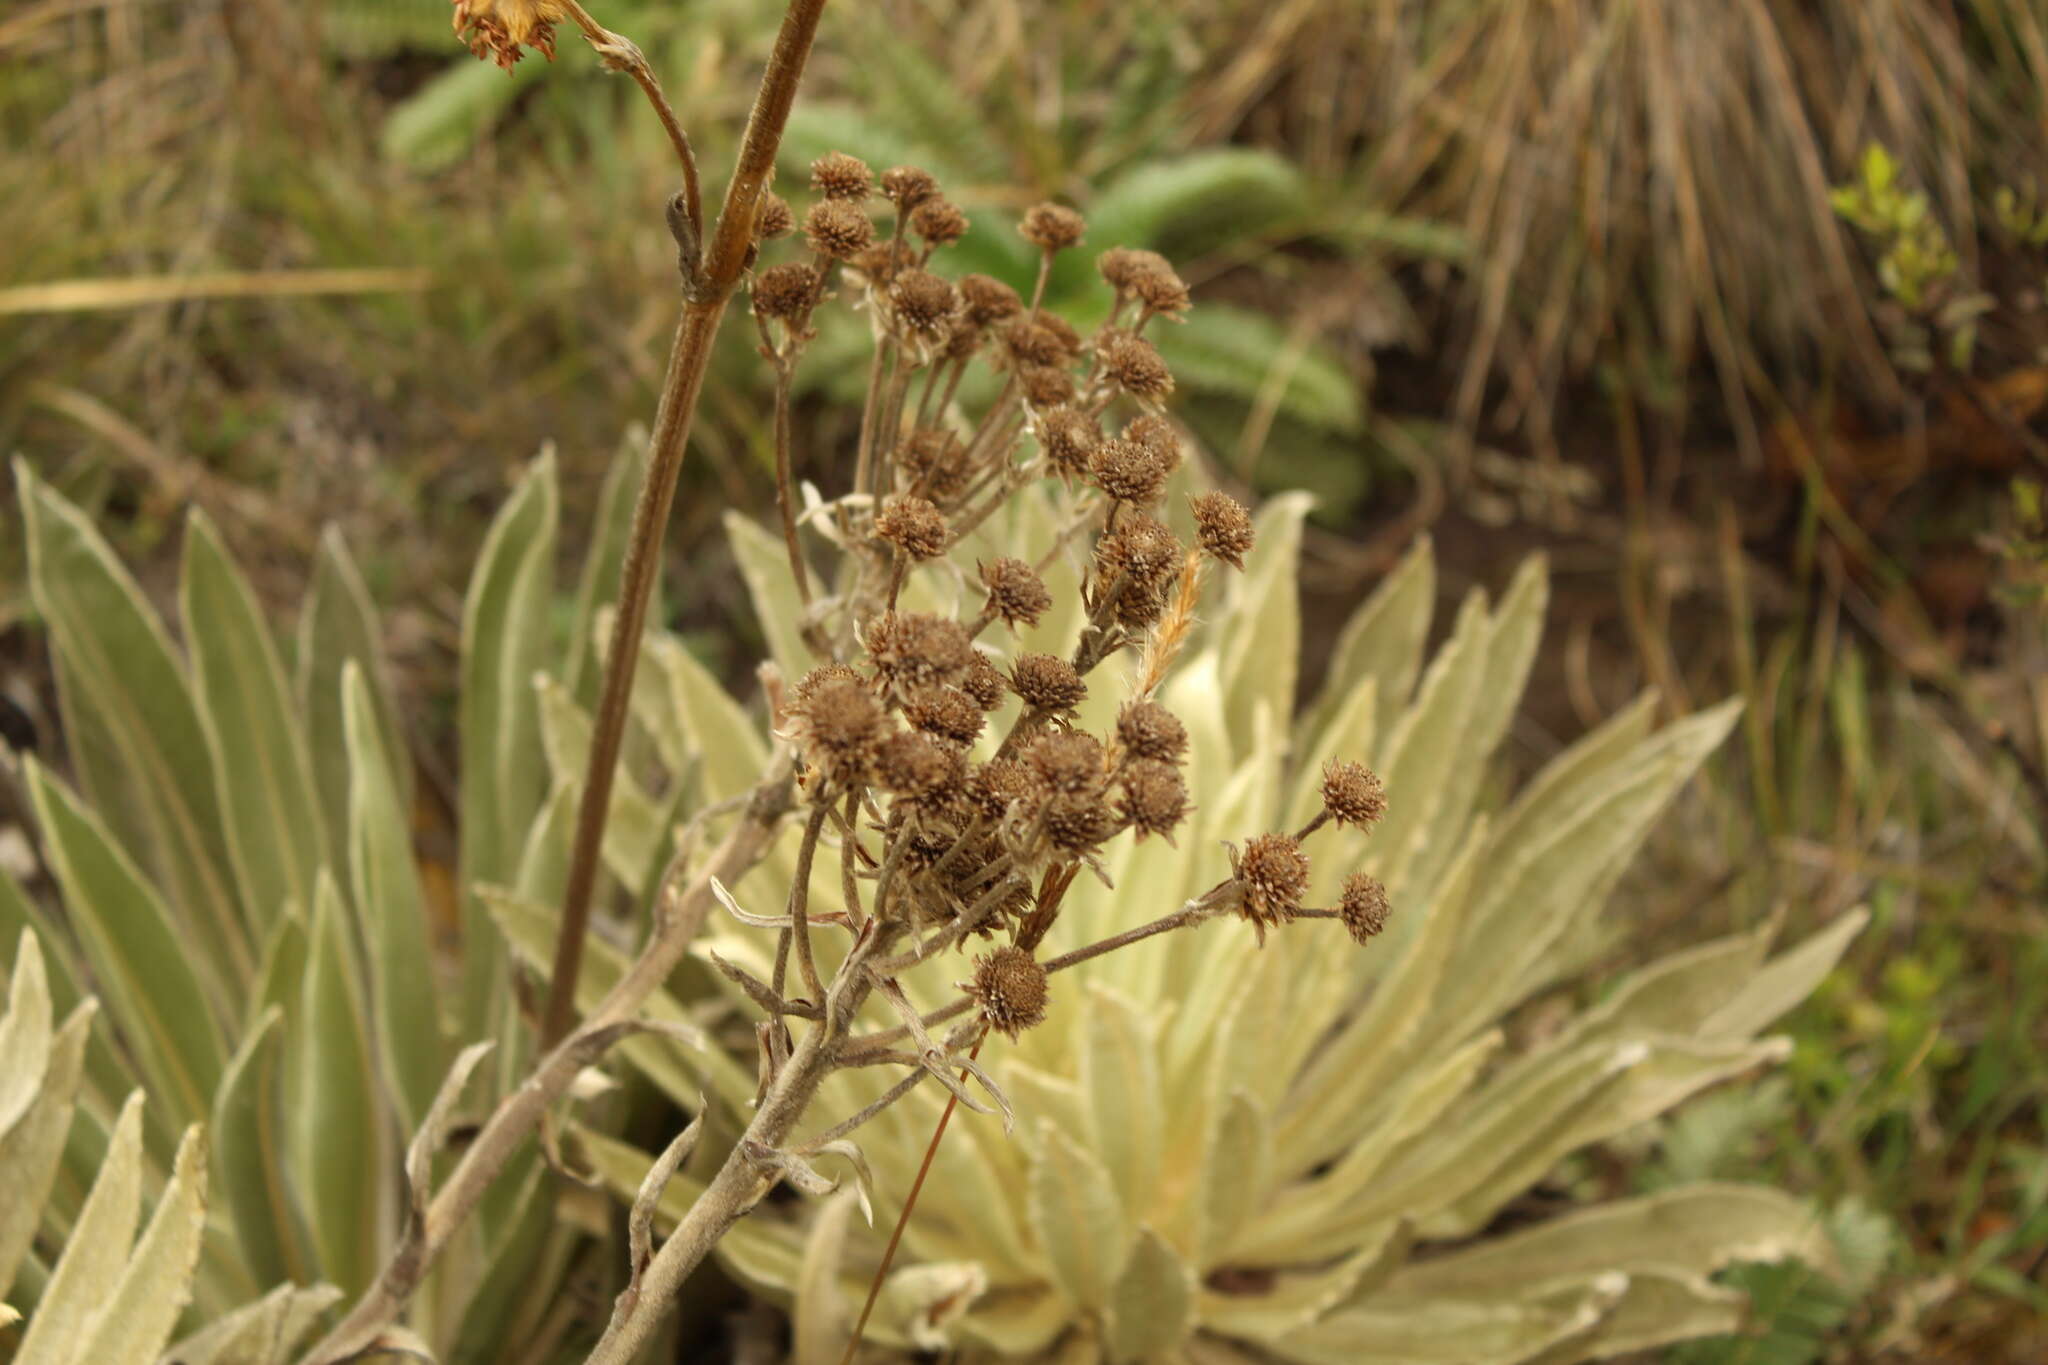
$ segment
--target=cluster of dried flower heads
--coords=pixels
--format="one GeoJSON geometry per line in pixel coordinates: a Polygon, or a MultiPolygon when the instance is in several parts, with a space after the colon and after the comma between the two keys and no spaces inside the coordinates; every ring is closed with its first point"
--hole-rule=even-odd
{"type": "MultiPolygon", "coordinates": [[[[1043,305],[1054,257],[1083,243],[1087,224],[1074,209],[1049,203],[1029,208],[1016,229],[1041,255],[1030,297],[986,274],[944,275],[941,252],[970,228],[928,172],[903,166],[876,177],[861,160],[836,152],[812,163],[813,203],[801,214],[771,195],[758,221],[761,244],[800,232],[799,258],[757,267],[751,295],[763,353],[777,376],[778,489],[789,562],[806,601],[805,636],[825,661],[792,685],[779,701],[779,731],[795,745],[811,821],[806,860],[829,827],[837,834],[848,888],[870,879],[874,920],[922,945],[891,964],[904,967],[975,936],[1001,939],[962,985],[981,1025],[1013,1036],[1044,1017],[1048,975],[1038,956],[1073,878],[1116,836],[1171,838],[1189,811],[1186,729],[1155,697],[1191,629],[1209,561],[1243,569],[1254,523],[1230,494],[1210,490],[1187,499],[1190,545],[1169,524],[1168,490],[1185,458],[1181,434],[1162,408],[1175,379],[1145,331],[1188,310],[1188,286],[1158,253],[1113,247],[1097,259],[1115,304],[1089,336],[1043,305]],[[865,315],[874,336],[867,400],[849,486],[799,515],[788,412],[793,371],[812,339],[819,310],[836,297],[865,315]],[[1031,480],[1061,480],[1069,516],[1052,541],[977,562],[971,584],[948,556],[1031,480]],[[1033,628],[1056,606],[1044,572],[1064,554],[1080,565],[1082,629],[1068,656],[986,645],[991,628],[1033,628]],[[1103,663],[1120,652],[1135,656],[1129,687],[1108,734],[1087,733],[1075,718],[1103,663]],[[924,565],[959,585],[960,618],[902,608],[904,583],[924,565]],[[818,595],[800,523],[842,553],[818,595]],[[1020,701],[1001,736],[981,741],[1010,695],[1020,701]],[[993,373],[981,390],[965,383],[977,364],[993,373]],[[996,391],[971,415],[962,393],[996,391]]],[[[1181,914],[1186,923],[1234,911],[1258,933],[1303,916],[1338,919],[1360,944],[1382,931],[1388,911],[1385,889],[1366,875],[1351,876],[1337,908],[1304,908],[1310,868],[1302,842],[1326,821],[1370,827],[1386,807],[1379,779],[1356,763],[1335,763],[1325,773],[1323,812],[1301,831],[1258,834],[1232,853],[1230,876],[1181,914]]]]}

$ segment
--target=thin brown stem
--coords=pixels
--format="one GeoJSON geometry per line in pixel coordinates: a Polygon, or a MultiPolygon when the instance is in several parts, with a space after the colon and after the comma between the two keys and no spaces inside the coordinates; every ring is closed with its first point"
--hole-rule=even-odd
{"type": "Polygon", "coordinates": [[[541,1031],[542,1050],[552,1048],[568,1031],[616,768],[648,606],[659,567],[661,544],[697,403],[723,313],[749,262],[761,202],[826,0],[791,0],[767,66],[715,232],[695,279],[686,279],[683,315],[672,346],[647,467],[621,572],[621,589],[593,731],[541,1031]]]}
{"type": "MultiPolygon", "coordinates": [[[[699,173],[691,144],[642,51],[629,40],[604,28],[575,0],[563,0],[567,12],[608,67],[629,74],[641,88],[668,137],[679,162],[683,180],[684,211],[696,244],[704,239],[699,173]]],[[[700,264],[694,259],[688,263],[693,271],[700,264]]]]}
{"type": "Polygon", "coordinates": [[[811,1000],[823,1002],[825,992],[814,961],[808,914],[809,888],[816,850],[831,806],[829,802],[820,801],[815,804],[804,832],[790,894],[791,930],[802,980],[811,1000]]]}
{"type": "MultiPolygon", "coordinates": [[[[866,1299],[853,1329],[840,1365],[851,1365],[869,1319],[941,1142],[959,1101],[957,1094],[951,1094],[941,1113],[915,1179],[908,1193],[904,1207],[893,1229],[880,1263],[871,1282],[866,1299]]],[[[977,1059],[986,1036],[974,1045],[969,1061],[977,1059]]],[[[964,1085],[970,1071],[963,1069],[960,1079],[964,1085]]]]}
{"type": "Polygon", "coordinates": [[[812,600],[807,566],[799,543],[796,522],[791,435],[791,367],[787,359],[778,359],[773,402],[773,429],[778,507],[788,559],[802,605],[808,609],[812,600]]]}

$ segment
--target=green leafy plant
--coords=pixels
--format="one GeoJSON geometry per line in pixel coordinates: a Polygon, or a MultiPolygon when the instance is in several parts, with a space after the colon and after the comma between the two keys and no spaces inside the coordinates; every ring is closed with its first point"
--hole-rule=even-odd
{"type": "Polygon", "coordinates": [[[1925,370],[1933,366],[1929,337],[1941,338],[1946,365],[1967,373],[1975,350],[1978,319],[1996,304],[1989,294],[1964,288],[1960,258],[1922,190],[1909,190],[1900,182],[1898,165],[1884,146],[1874,143],[1866,148],[1856,180],[1833,189],[1829,201],[1838,215],[1872,238],[1879,252],[1877,270],[1880,284],[1907,316],[1893,325],[1894,354],[1904,368],[1925,370]]]}
{"type": "MultiPolygon", "coordinates": [[[[1517,1197],[1572,1151],[1640,1124],[1707,1086],[1785,1057],[1786,1041],[1758,1035],[1823,976],[1862,922],[1860,915],[1773,959],[1765,930],[1700,946],[1632,974],[1534,1047],[1507,1047],[1501,1017],[1536,994],[1554,995],[1612,934],[1597,911],[1662,805],[1733,723],[1725,706],[1655,733],[1641,703],[1555,761],[1505,810],[1482,800],[1484,768],[1512,712],[1543,613],[1543,573],[1526,569],[1497,609],[1475,596],[1425,671],[1434,578],[1427,548],[1410,558],[1346,629],[1329,685],[1297,726],[1288,725],[1299,624],[1291,585],[1303,502],[1269,508],[1259,534],[1268,557],[1214,617],[1163,700],[1189,722],[1194,803],[1187,846],[1312,815],[1323,760],[1342,751],[1381,754],[1394,804],[1370,838],[1345,832],[1331,865],[1360,862],[1386,883],[1398,908],[1387,942],[1356,956],[1289,934],[1256,948],[1248,931],[1204,931],[1148,959],[1108,959],[1059,978],[1052,1019],[984,1063],[1020,1114],[1013,1135],[989,1121],[950,1127],[904,1239],[913,1260],[885,1284],[869,1338],[908,1350],[953,1344],[974,1358],[1362,1361],[1580,1359],[1735,1328],[1744,1296],[1708,1278],[1731,1262],[1796,1257],[1831,1266],[1833,1251],[1813,1209],[1767,1189],[1697,1182],[1590,1209],[1507,1235],[1483,1235],[1517,1197]]],[[[758,1215],[729,1234],[719,1253],[749,1283],[794,1302],[800,1360],[829,1362],[882,1248],[831,1203],[813,1211],[758,1215]]],[[[1151,844],[1107,856],[1105,883],[1072,889],[1062,916],[1106,930],[1197,890],[1188,856],[1151,844]]],[[[863,1145],[884,1205],[913,1182],[940,1103],[914,1097],[880,1116],[863,1145]]],[[[638,1190],[650,1159],[593,1135],[593,1159],[623,1193],[638,1190]]],[[[788,587],[768,575],[773,553],[741,540],[764,619],[786,616],[788,587]]],[[[728,927],[703,948],[758,973],[770,968],[759,940],[728,927]]],[[[872,1101],[883,1084],[853,1070],[827,1081],[828,1113],[872,1101]]],[[[1076,723],[1104,723],[1113,703],[1090,697],[1076,723]]]]}

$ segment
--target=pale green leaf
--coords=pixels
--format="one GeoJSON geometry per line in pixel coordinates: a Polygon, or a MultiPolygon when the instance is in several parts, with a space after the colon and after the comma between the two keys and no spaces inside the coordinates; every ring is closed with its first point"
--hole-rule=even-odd
{"type": "Polygon", "coordinates": [[[350,873],[368,958],[378,1057],[402,1126],[411,1132],[433,1101],[448,1059],[438,1012],[427,912],[413,855],[410,827],[377,720],[371,692],[361,669],[352,660],[343,667],[344,729],[351,767],[350,832],[350,873]]]}
{"type": "MultiPolygon", "coordinates": [[[[637,425],[628,431],[609,465],[597,499],[591,531],[587,540],[568,636],[568,654],[563,669],[563,684],[578,705],[588,710],[596,704],[602,662],[591,636],[602,608],[615,602],[636,504],[646,465],[646,432],[637,425]]],[[[649,610],[654,620],[663,619],[658,604],[649,610]]]]}
{"type": "Polygon", "coordinates": [[[1054,1283],[1074,1302],[1087,1309],[1104,1306],[1123,1268],[1129,1251],[1130,1229],[1111,1176],[1098,1159],[1048,1121],[1039,1122],[1039,1149],[1030,1169],[1030,1224],[1049,1264],[1054,1283]]]}
{"type": "Polygon", "coordinates": [[[1141,1228],[1107,1304],[1109,1356],[1113,1362],[1156,1360],[1179,1344],[1190,1328],[1195,1292],[1194,1275],[1190,1267],[1158,1233],[1147,1227],[1141,1228]]]}
{"type": "Polygon", "coordinates": [[[283,1068],[286,1051],[283,1011],[273,1004],[267,1008],[228,1066],[212,1108],[213,1186],[232,1223],[238,1253],[258,1283],[306,1282],[314,1278],[306,1222],[285,1167],[283,1068]]]}
{"type": "Polygon", "coordinates": [[[388,1210],[394,1172],[389,1114],[383,1105],[376,1071],[374,1029],[368,997],[339,889],[324,875],[316,889],[300,1014],[294,1022],[292,1088],[288,1096],[288,1153],[319,1257],[321,1276],[353,1296],[374,1276],[391,1219],[388,1210]]]}
{"type": "Polygon", "coordinates": [[[223,1041],[213,1011],[218,983],[202,984],[185,952],[187,940],[140,872],[111,841],[104,826],[32,758],[25,765],[28,788],[72,922],[124,1040],[158,1099],[182,1125],[206,1116],[225,1061],[223,1041]]]}
{"type": "Polygon", "coordinates": [[[1798,946],[1776,957],[1743,980],[1739,992],[1700,1024],[1700,1032],[1706,1037],[1749,1037],[1806,999],[1838,962],[1852,939],[1868,924],[1869,912],[1859,909],[1845,915],[1798,946]]]}
{"type": "Polygon", "coordinates": [[[331,1286],[302,1287],[282,1283],[261,1298],[232,1311],[169,1348],[163,1365],[289,1365],[312,1329],[341,1298],[341,1292],[331,1286]]]}
{"type": "Polygon", "coordinates": [[[1255,520],[1256,544],[1244,574],[1231,576],[1229,609],[1224,614],[1217,648],[1222,658],[1227,723],[1240,745],[1236,757],[1242,757],[1261,706],[1277,722],[1292,714],[1300,643],[1300,620],[1298,566],[1303,521],[1313,500],[1306,494],[1292,492],[1270,500],[1255,520]]]}
{"type": "Polygon", "coordinates": [[[668,682],[670,704],[681,719],[692,750],[699,760],[700,794],[706,804],[744,793],[759,781],[768,753],[760,726],[676,638],[659,635],[649,640],[648,655],[668,682]]]}
{"type": "MultiPolygon", "coordinates": [[[[602,849],[606,868],[636,897],[645,893],[667,835],[666,809],[644,790],[622,755],[615,770],[602,849]]],[[[592,722],[563,685],[544,675],[535,679],[544,748],[558,792],[566,783],[580,792],[588,764],[592,722]]]]}
{"type": "Polygon", "coordinates": [[[370,689],[384,750],[391,758],[400,809],[412,809],[413,775],[404,733],[383,663],[382,628],[366,585],[337,528],[330,527],[322,534],[311,581],[301,611],[295,663],[295,687],[330,850],[347,848],[350,771],[341,685],[343,667],[353,661],[370,689]]]}
{"type": "Polygon", "coordinates": [[[130,577],[85,516],[16,461],[16,474],[27,531],[31,588],[38,609],[49,626],[67,734],[84,790],[118,839],[157,877],[191,938],[209,958],[211,977],[224,984],[240,981],[253,964],[251,940],[233,882],[210,754],[192,692],[161,624],[130,577]]]}
{"type": "Polygon", "coordinates": [[[52,1001],[43,956],[35,936],[26,929],[21,931],[14,962],[6,1012],[0,1016],[0,1138],[4,1138],[28,1110],[43,1086],[52,1042],[52,1001]]]}
{"type": "MultiPolygon", "coordinates": [[[[1510,1365],[1536,1361],[1544,1352],[1569,1346],[1590,1336],[1627,1287],[1624,1276],[1607,1277],[1589,1293],[1530,1303],[1473,1303],[1460,1300],[1415,1299],[1385,1306],[1373,1303],[1333,1313],[1266,1347],[1277,1357],[1301,1365],[1510,1365]]],[[[1566,1353],[1565,1359],[1583,1359],[1566,1353]]]]}
{"type": "Polygon", "coordinates": [[[728,511],[723,519],[734,557],[752,601],[756,620],[766,639],[771,657],[791,684],[808,670],[811,652],[801,639],[802,603],[789,566],[787,552],[783,539],[737,511],[728,511]]]}
{"type": "Polygon", "coordinates": [[[89,999],[78,1004],[57,1030],[49,1048],[32,1105],[0,1139],[0,1188],[7,1190],[7,1198],[0,1201],[0,1297],[5,1297],[31,1247],[62,1156],[76,1105],[86,1046],[97,1004],[89,999]]]}
{"type": "Polygon", "coordinates": [[[1361,1287],[1386,1275],[1405,1258],[1411,1240],[1399,1221],[1355,1228],[1345,1243],[1341,1260],[1310,1270],[1295,1268],[1319,1260],[1324,1253],[1305,1248],[1262,1276],[1246,1277],[1249,1282],[1237,1293],[1208,1289],[1200,1293],[1197,1314],[1204,1328],[1235,1338],[1268,1341],[1285,1336],[1314,1321],[1342,1303],[1369,1297],[1361,1287]]]}
{"type": "Polygon", "coordinates": [[[1362,435],[1366,425],[1361,386],[1342,361],[1312,334],[1293,333],[1262,311],[1219,302],[1206,302],[1185,315],[1182,325],[1155,329],[1149,334],[1180,383],[1187,388],[1220,394],[1246,402],[1274,403],[1278,412],[1313,427],[1350,436],[1362,435]]]}
{"type": "Polygon", "coordinates": [[[522,63],[504,72],[491,63],[455,62],[397,106],[387,118],[379,136],[379,149],[384,157],[418,173],[442,170],[461,159],[511,106],[520,92],[546,76],[547,66],[539,62],[522,63]]]}
{"type": "MultiPolygon", "coordinates": [[[[85,985],[87,974],[59,927],[38,903],[32,900],[6,872],[0,870],[0,949],[22,942],[24,933],[32,933],[42,956],[53,1009],[58,1016],[68,1017],[89,1000],[98,1009],[85,985]]],[[[84,1081],[88,1093],[104,1098],[126,1095],[139,1083],[129,1062],[115,1050],[104,1029],[88,1030],[85,1046],[84,1081]]],[[[148,1150],[168,1160],[174,1134],[160,1116],[145,1115],[145,1141],[148,1150]]],[[[0,961],[0,969],[12,968],[10,962],[0,961]]]]}
{"type": "Polygon", "coordinates": [[[1214,1257],[1231,1246],[1240,1226],[1256,1211],[1262,1191],[1267,1190],[1271,1176],[1272,1141],[1266,1113],[1249,1095],[1237,1089],[1218,1107],[1201,1166],[1203,1216],[1201,1242],[1205,1255],[1214,1257]]]}
{"type": "MultiPolygon", "coordinates": [[[[711,1088],[743,1112],[752,1102],[756,1086],[754,1074],[707,1037],[688,1047],[670,1033],[629,1035],[616,1049],[675,1100],[694,1109],[702,1089],[711,1088]]],[[[485,900],[509,946],[534,970],[544,970],[552,960],[556,916],[552,910],[525,901],[498,888],[486,888],[485,900]]],[[[577,1009],[592,1010],[623,977],[631,958],[594,935],[587,941],[576,989],[577,1009]]],[[[690,1012],[665,990],[655,990],[641,1006],[642,1017],[695,1032],[690,1012]]]]}
{"type": "Polygon", "coordinates": [[[45,1289],[16,1355],[14,1365],[76,1365],[94,1358],[85,1353],[86,1344],[113,1304],[113,1290],[127,1264],[138,1220],[142,1180],[141,1125],[142,1092],[130,1094],[116,1123],[105,1161],[45,1289]]]}
{"type": "Polygon", "coordinates": [[[494,520],[480,554],[465,601],[462,630],[459,724],[462,831],[459,878],[462,898],[465,972],[459,1035],[478,1038],[492,1031],[505,985],[506,963],[493,926],[474,889],[481,881],[507,882],[514,876],[532,819],[546,796],[546,768],[530,681],[547,665],[558,512],[555,463],[551,449],[542,453],[494,520]]]}
{"type": "Polygon", "coordinates": [[[1330,723],[1353,689],[1373,679],[1380,706],[1395,715],[1407,702],[1422,665],[1423,653],[1436,604],[1436,581],[1433,544],[1425,534],[1357,610],[1339,633],[1324,685],[1306,728],[1317,734],[1330,723]]]}
{"type": "Polygon", "coordinates": [[[1205,148],[1174,157],[1140,162],[1107,184],[1087,206],[1089,237],[1098,250],[1114,246],[1157,247],[1164,231],[1183,241],[1208,225],[1234,241],[1278,223],[1302,217],[1310,205],[1303,172],[1284,158],[1264,149],[1231,146],[1205,148]]]}
{"type": "Polygon", "coordinates": [[[206,1219],[207,1146],[204,1129],[196,1125],[186,1131],[173,1164],[172,1176],[119,1281],[101,1289],[106,1303],[116,1308],[101,1317],[78,1358],[99,1365],[151,1365],[168,1339],[190,1295],[206,1219]]]}
{"type": "Polygon", "coordinates": [[[1079,1080],[1088,1103],[1093,1150],[1105,1166],[1126,1207],[1139,1210],[1148,1207],[1158,1178],[1166,1115],[1159,1072],[1155,1030],[1130,1000],[1101,986],[1092,985],[1086,1003],[1088,1021],[1081,1033],[1079,1080]]]}
{"type": "Polygon", "coordinates": [[[193,511],[186,522],[181,583],[181,607],[202,723],[212,756],[227,842],[254,935],[260,939],[286,904],[309,905],[315,876],[328,857],[308,751],[280,658],[255,595],[202,511],[193,511]]]}
{"type": "Polygon", "coordinates": [[[848,1226],[856,1205],[850,1190],[821,1201],[806,1236],[801,1269],[794,1287],[795,1300],[791,1326],[791,1365],[838,1365],[853,1320],[850,1305],[841,1285],[841,1269],[848,1226]]]}

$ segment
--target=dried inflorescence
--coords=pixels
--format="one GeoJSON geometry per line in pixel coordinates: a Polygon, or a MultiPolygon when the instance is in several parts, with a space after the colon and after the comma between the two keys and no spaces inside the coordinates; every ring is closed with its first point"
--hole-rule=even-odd
{"type": "Polygon", "coordinates": [[[876,617],[863,637],[869,660],[888,695],[900,696],[920,687],[961,682],[976,656],[965,630],[954,620],[923,613],[899,613],[891,611],[876,617]]]}
{"type": "Polygon", "coordinates": [[[1095,450],[1102,438],[1099,427],[1091,416],[1073,407],[1061,405],[1038,413],[1035,418],[1036,436],[1052,471],[1070,482],[1088,475],[1095,450]]]}
{"type": "Polygon", "coordinates": [[[873,189],[872,173],[865,162],[846,154],[834,151],[812,162],[810,181],[812,189],[830,200],[860,201],[869,197],[873,189]]]}
{"type": "Polygon", "coordinates": [[[827,198],[814,203],[804,217],[804,231],[808,244],[818,254],[839,261],[850,261],[874,243],[874,225],[866,212],[851,200],[827,198]]]}
{"type": "Polygon", "coordinates": [[[1322,804],[1329,816],[1340,824],[1364,828],[1373,825],[1386,813],[1385,789],[1379,776],[1356,761],[1332,761],[1326,766],[1321,786],[1322,804]]]}
{"type": "Polygon", "coordinates": [[[1342,889],[1339,915],[1349,934],[1361,947],[1384,931],[1390,911],[1388,895],[1385,887],[1376,879],[1364,873],[1352,873],[1346,879],[1342,889]]]}
{"type": "Polygon", "coordinates": [[[883,173],[880,183],[882,194],[895,206],[899,213],[912,210],[938,193],[938,181],[930,173],[920,168],[908,166],[897,166],[883,173]]]}
{"type": "Polygon", "coordinates": [[[917,561],[931,560],[944,552],[948,543],[948,531],[945,518],[933,503],[921,496],[899,495],[890,499],[876,516],[874,525],[877,537],[895,546],[917,561]]]}
{"type": "Polygon", "coordinates": [[[1087,696],[1087,686],[1072,665],[1060,657],[1042,653],[1026,653],[1014,662],[1010,681],[1012,688],[1026,704],[1046,713],[1057,714],[1072,712],[1087,696]]]}
{"type": "Polygon", "coordinates": [[[895,729],[877,697],[852,671],[839,665],[828,665],[806,676],[787,704],[791,736],[808,761],[834,789],[865,782],[895,729]]]}
{"type": "Polygon", "coordinates": [[[1156,834],[1167,838],[1188,814],[1189,800],[1185,780],[1179,768],[1170,762],[1154,758],[1137,758],[1126,767],[1120,778],[1119,812],[1140,836],[1156,834]]]}
{"type": "Polygon", "coordinates": [[[567,7],[558,0],[453,0],[453,31],[478,59],[489,59],[508,72],[522,58],[524,47],[532,47],[552,62],[555,55],[554,25],[569,16],[567,7]]]}
{"type": "Polygon", "coordinates": [[[1044,1020],[1048,998],[1048,978],[1045,969],[1024,949],[1006,945],[976,959],[973,980],[966,986],[990,1027],[1013,1039],[1044,1020]]]}
{"type": "Polygon", "coordinates": [[[1198,495],[1192,501],[1198,546],[1210,556],[1239,570],[1244,569],[1244,557],[1253,548],[1254,532],[1251,520],[1245,508],[1227,493],[1216,491],[1198,495]]]}
{"type": "Polygon", "coordinates": [[[1236,859],[1235,875],[1242,884],[1241,915],[1253,925],[1262,944],[1267,929],[1287,922],[1299,908],[1309,885],[1310,865],[1299,839],[1287,833],[1269,833],[1252,838],[1236,859]]]}
{"type": "Polygon", "coordinates": [[[909,222],[912,230],[932,247],[949,245],[962,239],[968,232],[970,223],[965,214],[951,202],[942,198],[933,198],[919,204],[910,214],[909,222]]]}
{"type": "Polygon", "coordinates": [[[1035,626],[1052,604],[1051,595],[1037,571],[1022,559],[1005,556],[977,567],[987,593],[988,609],[1013,629],[1019,626],[1035,626]]]}
{"type": "Polygon", "coordinates": [[[896,273],[889,286],[889,297],[895,316],[904,327],[927,341],[937,339],[948,333],[951,322],[959,308],[958,295],[953,285],[942,277],[921,268],[912,267],[896,273]]]}
{"type": "Polygon", "coordinates": [[[1174,380],[1170,370],[1150,342],[1135,333],[1112,333],[1098,348],[1106,373],[1118,387],[1135,398],[1155,403],[1171,394],[1174,388],[1174,380]]]}
{"type": "Polygon", "coordinates": [[[819,285],[818,274],[808,263],[787,263],[770,267],[755,276],[751,291],[753,310],[761,317],[791,323],[808,312],[817,296],[819,285]]]}
{"type": "Polygon", "coordinates": [[[1085,221],[1076,210],[1046,201],[1034,206],[1026,212],[1019,226],[1019,232],[1027,241],[1050,253],[1076,246],[1084,239],[1085,221]]]}
{"type": "Polygon", "coordinates": [[[1136,700],[1126,704],[1119,713],[1116,728],[1117,739],[1124,749],[1139,759],[1176,763],[1181,761],[1187,749],[1187,732],[1180,720],[1158,703],[1146,700],[1136,700]]]}

